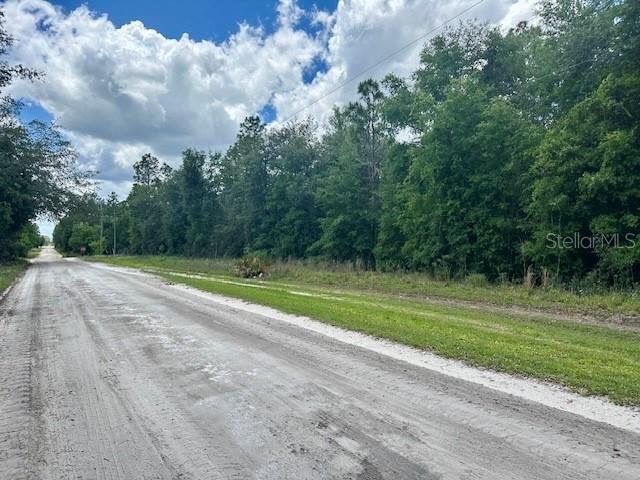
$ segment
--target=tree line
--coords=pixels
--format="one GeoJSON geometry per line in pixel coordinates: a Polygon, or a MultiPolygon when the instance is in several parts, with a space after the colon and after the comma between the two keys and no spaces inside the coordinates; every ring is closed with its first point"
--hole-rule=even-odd
{"type": "Polygon", "coordinates": [[[125,200],[84,195],[58,224],[53,237],[58,249],[94,253],[164,254],[215,257],[237,257],[251,251],[277,258],[318,258],[357,263],[372,269],[425,271],[448,279],[479,272],[491,280],[516,280],[529,277],[538,282],[588,280],[603,285],[632,286],[640,275],[640,198],[640,39],[639,35],[640,3],[631,1],[563,0],[539,3],[539,23],[522,23],[507,31],[474,22],[461,24],[431,39],[422,50],[418,68],[408,79],[389,74],[381,81],[367,80],[359,84],[357,101],[335,108],[326,126],[309,119],[269,127],[254,115],[244,120],[234,143],[224,153],[185,149],[180,167],[173,169],[148,153],[134,164],[134,186],[125,200]]]}
{"type": "Polygon", "coordinates": [[[38,216],[46,215],[54,217],[63,215],[75,202],[86,183],[87,175],[77,169],[74,149],[55,126],[37,121],[22,123],[19,118],[23,104],[3,91],[16,77],[41,82],[44,74],[19,64],[12,64],[5,59],[14,40],[4,29],[4,14],[0,9],[0,264],[28,254],[29,249],[42,245],[44,240],[34,222],[38,216]]]}

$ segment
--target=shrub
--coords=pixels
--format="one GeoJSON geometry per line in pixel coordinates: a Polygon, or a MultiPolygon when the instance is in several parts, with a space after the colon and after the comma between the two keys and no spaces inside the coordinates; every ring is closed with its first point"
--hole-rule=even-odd
{"type": "Polygon", "coordinates": [[[234,274],[243,278],[253,278],[262,277],[268,275],[271,263],[264,254],[257,252],[259,253],[247,253],[234,264],[234,274]]]}
{"type": "Polygon", "coordinates": [[[472,287],[484,287],[488,286],[488,281],[485,275],[480,273],[474,273],[468,275],[465,280],[466,284],[472,287]]]}
{"type": "Polygon", "coordinates": [[[85,254],[91,254],[91,244],[98,239],[97,228],[84,222],[81,222],[73,226],[72,233],[68,241],[69,245],[74,253],[81,253],[83,248],[85,249],[85,254]]]}
{"type": "Polygon", "coordinates": [[[535,279],[533,269],[531,265],[530,264],[527,268],[526,273],[523,279],[523,285],[528,289],[532,289],[535,285],[535,279]]]}

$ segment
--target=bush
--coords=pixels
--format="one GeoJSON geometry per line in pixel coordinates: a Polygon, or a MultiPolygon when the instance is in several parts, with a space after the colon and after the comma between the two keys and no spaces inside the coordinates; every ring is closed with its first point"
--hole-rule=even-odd
{"type": "Polygon", "coordinates": [[[27,223],[22,229],[15,247],[15,251],[19,257],[26,257],[31,249],[36,248],[42,245],[40,236],[37,225],[33,223],[27,223]]]}
{"type": "Polygon", "coordinates": [[[234,274],[243,278],[253,278],[262,277],[268,275],[271,263],[263,253],[247,253],[234,264],[234,274]]]}
{"type": "Polygon", "coordinates": [[[91,244],[98,240],[97,228],[84,222],[79,223],[74,225],[68,243],[73,253],[82,253],[82,249],[85,248],[84,253],[89,254],[91,253],[91,244]]]}
{"type": "Polygon", "coordinates": [[[489,282],[484,274],[477,273],[473,273],[468,275],[465,280],[466,284],[472,287],[484,287],[488,286],[489,282]]]}

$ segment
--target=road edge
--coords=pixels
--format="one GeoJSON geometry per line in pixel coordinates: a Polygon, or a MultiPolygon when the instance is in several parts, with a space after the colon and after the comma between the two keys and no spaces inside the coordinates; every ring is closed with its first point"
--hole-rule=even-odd
{"type": "Polygon", "coordinates": [[[464,362],[439,356],[433,353],[381,338],[331,325],[309,317],[295,315],[283,312],[271,307],[213,293],[180,283],[169,283],[159,275],[138,268],[117,266],[98,262],[82,262],[88,265],[130,275],[145,277],[161,283],[162,287],[180,290],[217,304],[259,315],[271,319],[288,323],[350,345],[356,346],[404,362],[497,391],[618,428],[640,434],[640,408],[618,405],[604,397],[580,395],[559,384],[544,382],[529,377],[512,375],[465,364],[464,362]]]}
{"type": "Polygon", "coordinates": [[[24,269],[13,279],[9,286],[4,289],[4,291],[0,292],[0,308],[4,302],[6,298],[20,279],[24,276],[27,271],[31,266],[31,262],[28,262],[24,269]]]}

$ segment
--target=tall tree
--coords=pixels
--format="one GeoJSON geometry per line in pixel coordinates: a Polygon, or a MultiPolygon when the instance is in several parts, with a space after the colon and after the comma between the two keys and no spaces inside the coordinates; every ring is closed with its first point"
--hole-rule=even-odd
{"type": "Polygon", "coordinates": [[[533,172],[535,176],[532,199],[529,205],[532,221],[533,238],[526,247],[534,263],[548,268],[566,280],[593,270],[606,282],[630,284],[638,280],[640,264],[640,242],[635,242],[640,231],[640,75],[626,75],[622,77],[608,76],[593,95],[578,104],[546,134],[539,150],[533,172]],[[576,234],[589,240],[586,244],[565,248],[557,243],[557,237],[575,238],[576,234]],[[605,237],[610,239],[616,236],[619,241],[604,243],[605,237]]]}
{"type": "Polygon", "coordinates": [[[255,247],[261,237],[268,181],[267,157],[265,151],[264,127],[259,117],[246,117],[241,126],[235,142],[221,160],[220,169],[220,179],[222,186],[220,198],[225,220],[221,234],[224,239],[224,253],[230,255],[241,255],[246,250],[255,247]]]}
{"type": "MultiPolygon", "coordinates": [[[[558,251],[547,247],[547,233],[589,235],[639,234],[638,112],[639,98],[637,57],[639,50],[638,2],[601,0],[543,0],[539,5],[541,20],[535,27],[524,22],[507,31],[471,22],[448,29],[428,42],[422,51],[419,67],[409,80],[389,75],[382,81],[367,80],[359,85],[359,100],[335,110],[320,139],[311,121],[266,128],[256,116],[246,118],[234,143],[225,153],[208,154],[190,148],[184,152],[182,165],[174,171],[161,166],[156,158],[148,154],[135,164],[134,186],[127,200],[118,204],[120,215],[130,225],[128,236],[118,237],[118,252],[237,256],[255,249],[277,257],[321,257],[379,268],[424,270],[449,276],[482,273],[491,279],[521,277],[530,266],[552,272],[565,281],[586,278],[608,284],[629,285],[638,280],[638,248],[593,248],[558,251]]],[[[61,222],[55,237],[66,245],[76,223],[96,224],[89,208],[81,204],[61,222]]],[[[23,204],[8,209],[0,202],[0,214],[6,227],[23,204]]],[[[23,155],[30,150],[14,139],[9,144],[23,155]]],[[[32,145],[35,136],[27,135],[23,145],[32,145]]]]}
{"type": "Polygon", "coordinates": [[[267,137],[267,153],[270,170],[270,181],[266,198],[266,208],[263,231],[259,246],[277,257],[285,258],[289,257],[300,258],[305,256],[308,248],[320,237],[319,210],[314,193],[317,187],[318,169],[318,147],[315,138],[315,125],[308,121],[299,123],[291,123],[270,132],[267,137]]]}
{"type": "Polygon", "coordinates": [[[183,197],[187,223],[185,243],[185,254],[190,255],[210,255],[215,249],[213,230],[214,225],[217,219],[218,210],[214,190],[207,177],[207,156],[204,152],[188,149],[183,154],[182,178],[183,184],[183,197]]]}
{"type": "Polygon", "coordinates": [[[159,160],[154,156],[149,153],[145,153],[140,160],[133,165],[134,171],[133,179],[136,184],[143,185],[148,187],[150,186],[159,179],[161,173],[159,160]]]}
{"type": "MultiPolygon", "coordinates": [[[[21,105],[7,95],[1,97],[0,108],[0,261],[15,257],[19,252],[18,244],[21,231],[39,215],[59,216],[67,209],[74,198],[74,190],[83,186],[86,177],[77,170],[75,162],[75,154],[69,143],[55,127],[36,121],[24,126],[17,118],[21,105]]],[[[11,65],[5,59],[13,40],[7,33],[4,27],[4,14],[0,10],[0,93],[15,78],[33,79],[38,73],[21,65],[11,65]]]]}
{"type": "Polygon", "coordinates": [[[349,105],[342,110],[336,109],[330,124],[330,131],[322,140],[321,157],[324,172],[319,182],[317,194],[319,203],[323,211],[321,219],[322,235],[311,247],[310,253],[342,261],[358,261],[369,266],[375,266],[374,250],[377,237],[379,209],[379,177],[381,158],[385,147],[384,136],[385,132],[380,116],[380,104],[383,98],[376,82],[366,82],[360,85],[361,101],[349,105]]]}

